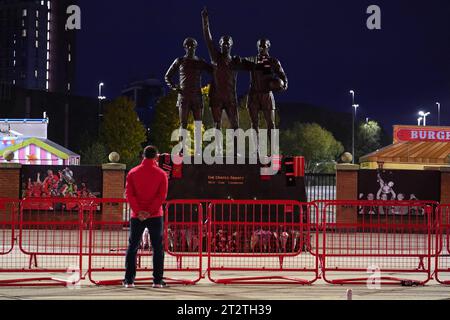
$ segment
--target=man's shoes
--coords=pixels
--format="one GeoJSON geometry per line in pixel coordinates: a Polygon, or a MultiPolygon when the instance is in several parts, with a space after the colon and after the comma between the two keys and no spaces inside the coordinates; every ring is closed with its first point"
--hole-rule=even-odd
{"type": "Polygon", "coordinates": [[[153,288],[166,288],[168,287],[166,283],[163,281],[158,282],[153,284],[153,288]]]}
{"type": "Polygon", "coordinates": [[[124,281],[123,284],[124,287],[127,288],[135,288],[135,284],[133,283],[130,284],[124,281]]]}

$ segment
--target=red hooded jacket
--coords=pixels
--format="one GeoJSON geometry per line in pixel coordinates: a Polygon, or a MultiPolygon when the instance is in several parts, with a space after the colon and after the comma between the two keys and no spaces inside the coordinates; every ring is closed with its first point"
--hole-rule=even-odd
{"type": "Polygon", "coordinates": [[[142,164],[132,169],[127,176],[126,185],[126,196],[131,208],[131,218],[138,218],[139,212],[147,212],[150,214],[150,218],[163,217],[163,210],[162,206],[167,197],[168,187],[168,178],[166,173],[158,167],[155,160],[144,159],[142,164]]]}

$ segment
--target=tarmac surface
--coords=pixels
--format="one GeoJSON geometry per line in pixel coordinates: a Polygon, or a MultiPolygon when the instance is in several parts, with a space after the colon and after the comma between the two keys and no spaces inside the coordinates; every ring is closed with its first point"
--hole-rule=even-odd
{"type": "Polygon", "coordinates": [[[354,285],[332,285],[326,284],[321,280],[310,286],[294,285],[281,285],[277,284],[269,285],[226,285],[216,284],[203,280],[194,286],[172,285],[163,289],[153,289],[149,284],[127,289],[121,286],[96,286],[84,280],[78,287],[0,287],[0,300],[179,300],[218,300],[222,301],[241,300],[347,300],[347,290],[351,289],[353,293],[353,300],[450,300],[450,286],[439,285],[433,280],[427,286],[411,287],[403,287],[399,285],[381,286],[381,289],[370,289],[366,286],[354,285]]]}

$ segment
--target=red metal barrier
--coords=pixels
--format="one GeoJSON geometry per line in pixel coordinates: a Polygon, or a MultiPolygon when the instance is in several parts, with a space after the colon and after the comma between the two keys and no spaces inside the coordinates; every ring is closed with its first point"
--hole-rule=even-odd
{"type": "Polygon", "coordinates": [[[324,281],[333,284],[365,284],[373,286],[384,284],[423,285],[432,279],[432,267],[431,262],[433,221],[437,203],[433,202],[345,201],[330,201],[323,207],[322,240],[321,246],[323,250],[321,265],[324,281]],[[331,210],[335,211],[338,217],[336,223],[325,222],[325,215],[331,210]],[[355,216],[357,214],[357,222],[353,221],[355,216]]]}
{"type": "Polygon", "coordinates": [[[212,282],[224,284],[310,284],[318,279],[318,257],[317,246],[318,234],[315,228],[315,224],[309,221],[310,211],[318,209],[315,206],[287,200],[288,201],[211,201],[208,212],[208,277],[212,282]],[[307,279],[300,278],[303,274],[307,279]]]}
{"type": "MultiPolygon", "coordinates": [[[[366,284],[375,286],[381,284],[425,285],[434,275],[441,284],[450,284],[446,278],[450,270],[450,205],[437,206],[436,202],[342,201],[320,201],[321,215],[316,203],[305,204],[294,201],[224,201],[190,200],[168,202],[165,206],[165,274],[169,283],[194,284],[203,278],[203,271],[207,272],[209,280],[221,284],[311,284],[321,277],[320,270],[325,281],[331,284],[366,284]],[[331,214],[337,215],[337,221],[325,218],[331,214]],[[208,214],[205,225],[203,213],[207,206],[208,214]],[[207,252],[207,267],[203,260],[203,252],[207,252]],[[431,261],[435,257],[434,269],[431,261]]],[[[119,285],[124,275],[125,255],[128,246],[129,208],[124,199],[47,199],[0,199],[0,286],[25,286],[74,285],[84,278],[83,269],[95,285],[119,285]]],[[[152,271],[152,249],[144,244],[138,255],[138,276],[152,271]]],[[[137,279],[137,284],[151,283],[152,277],[137,279]]]]}
{"type": "MultiPolygon", "coordinates": [[[[202,277],[202,245],[203,238],[201,230],[203,222],[202,207],[200,203],[195,201],[172,201],[165,204],[165,230],[164,234],[165,258],[165,279],[167,283],[188,285],[197,283],[202,277]],[[176,278],[180,273],[187,277],[183,279],[176,278]]],[[[102,208],[102,220],[96,219],[94,215],[90,218],[89,255],[89,264],[88,271],[90,282],[99,285],[120,285],[125,273],[125,257],[128,246],[129,230],[129,210],[125,200],[107,200],[101,200],[102,208]]],[[[138,264],[137,275],[152,274],[152,256],[151,247],[143,243],[142,247],[138,254],[138,264]]],[[[137,278],[136,285],[153,283],[151,277],[137,278]]]]}
{"type": "Polygon", "coordinates": [[[19,205],[19,200],[15,199],[5,199],[0,199],[0,274],[8,273],[9,277],[3,276],[0,282],[0,286],[7,286],[14,283],[16,279],[6,279],[14,276],[10,273],[15,270],[20,269],[15,258],[15,253],[16,225],[18,217],[19,205]]]}
{"type": "Polygon", "coordinates": [[[439,208],[439,217],[437,225],[436,248],[435,273],[435,277],[438,282],[446,285],[450,285],[450,280],[448,277],[450,273],[450,205],[441,205],[439,208]],[[443,278],[447,275],[447,279],[443,278]]]}
{"type": "Polygon", "coordinates": [[[6,271],[2,266],[2,272],[39,275],[33,278],[20,276],[16,279],[3,281],[0,285],[44,286],[60,285],[64,286],[75,285],[82,279],[82,260],[83,214],[78,204],[71,199],[26,199],[21,201],[21,206],[18,224],[19,230],[13,232],[12,238],[18,235],[18,247],[12,246],[8,260],[10,264],[6,271]]]}
{"type": "MultiPolygon", "coordinates": [[[[19,204],[19,200],[12,199],[0,198],[0,256],[5,256],[10,254],[13,250],[15,242],[15,225],[18,214],[19,204]]],[[[2,261],[2,264],[0,264],[0,269],[7,269],[5,261],[2,261]]]]}

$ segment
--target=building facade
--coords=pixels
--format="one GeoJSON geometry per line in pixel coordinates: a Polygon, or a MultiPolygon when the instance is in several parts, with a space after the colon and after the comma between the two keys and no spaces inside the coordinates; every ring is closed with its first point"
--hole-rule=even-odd
{"type": "Polygon", "coordinates": [[[135,109],[138,115],[140,120],[144,125],[148,129],[153,118],[155,110],[156,105],[158,101],[164,94],[164,88],[160,80],[156,79],[145,79],[147,80],[133,82],[126,86],[124,90],[122,90],[122,96],[125,96],[135,104],[135,109]]]}
{"type": "MultiPolygon", "coordinates": [[[[84,97],[62,93],[37,90],[24,89],[13,85],[11,89],[4,92],[0,92],[0,119],[39,119],[44,116],[50,118],[47,131],[49,139],[69,149],[79,152],[86,142],[86,137],[93,139],[97,138],[98,130],[98,98],[84,97]]],[[[0,125],[0,130],[6,130],[5,125],[0,125]]],[[[10,129],[15,130],[13,126],[10,129]]]]}
{"type": "Polygon", "coordinates": [[[67,9],[71,4],[76,4],[76,0],[0,0],[0,82],[2,86],[11,85],[27,89],[42,90],[53,92],[70,93],[73,89],[75,74],[75,54],[76,44],[75,31],[66,30],[66,22],[68,17],[67,9]]]}

